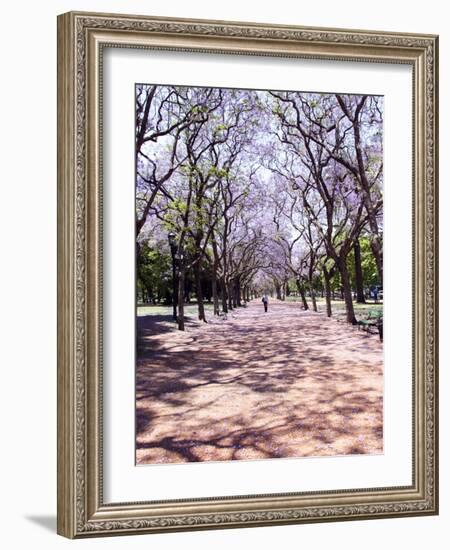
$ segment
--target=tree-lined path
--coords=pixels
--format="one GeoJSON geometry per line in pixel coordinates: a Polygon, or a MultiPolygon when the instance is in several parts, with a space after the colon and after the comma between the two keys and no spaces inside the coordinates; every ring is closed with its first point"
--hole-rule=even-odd
{"type": "Polygon", "coordinates": [[[383,373],[382,344],[376,335],[370,335],[344,322],[339,323],[323,314],[300,309],[299,304],[270,300],[268,313],[264,314],[261,300],[257,299],[229,314],[226,320],[214,318],[207,324],[195,323],[184,331],[176,331],[167,318],[150,315],[138,318],[138,351],[136,387],[137,463],[170,463],[200,461],[382,453],[383,447],[382,418],[383,373]]]}
{"type": "Polygon", "coordinates": [[[252,90],[147,84],[136,84],[136,291],[138,338],[136,404],[136,453],[138,463],[178,462],[379,453],[382,449],[382,342],[368,330],[383,332],[383,100],[381,96],[274,90],[252,90]],[[271,296],[267,315],[260,300],[263,294],[271,296]]]}

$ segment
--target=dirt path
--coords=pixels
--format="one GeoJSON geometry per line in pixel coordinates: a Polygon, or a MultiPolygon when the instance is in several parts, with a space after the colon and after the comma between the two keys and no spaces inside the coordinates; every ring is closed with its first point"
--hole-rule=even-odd
{"type": "Polygon", "coordinates": [[[271,301],[267,315],[258,299],[224,321],[216,320],[205,326],[193,326],[185,334],[178,331],[160,332],[166,326],[150,316],[138,319],[138,358],[136,386],[137,412],[137,464],[172,463],[199,461],[379,453],[383,451],[382,411],[383,368],[382,363],[382,345],[376,336],[372,336],[317,313],[302,311],[298,304],[271,301]]]}

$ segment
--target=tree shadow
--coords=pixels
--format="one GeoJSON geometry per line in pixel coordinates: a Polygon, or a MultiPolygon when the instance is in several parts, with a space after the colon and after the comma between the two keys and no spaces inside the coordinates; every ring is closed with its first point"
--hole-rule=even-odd
{"type": "Polygon", "coordinates": [[[256,314],[247,316],[238,323],[226,323],[183,334],[166,335],[164,327],[168,319],[139,318],[137,323],[138,355],[136,378],[136,446],[138,463],[191,462],[303,456],[332,456],[344,454],[382,453],[383,436],[382,419],[382,357],[374,375],[372,364],[350,359],[353,353],[360,353],[359,344],[364,350],[364,342],[349,330],[338,333],[327,325],[319,314],[311,315],[298,332],[289,326],[284,330],[268,323],[262,326],[256,314]],[[333,356],[333,348],[348,350],[349,359],[344,364],[333,356]]]}

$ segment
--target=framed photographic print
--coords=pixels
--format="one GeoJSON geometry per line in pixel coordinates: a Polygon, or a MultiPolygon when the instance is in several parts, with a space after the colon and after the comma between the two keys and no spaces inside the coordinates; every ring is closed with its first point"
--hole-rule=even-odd
{"type": "Polygon", "coordinates": [[[58,533],[70,538],[169,531],[437,514],[438,509],[437,192],[438,41],[437,36],[229,22],[70,12],[58,17],[58,533]]]}

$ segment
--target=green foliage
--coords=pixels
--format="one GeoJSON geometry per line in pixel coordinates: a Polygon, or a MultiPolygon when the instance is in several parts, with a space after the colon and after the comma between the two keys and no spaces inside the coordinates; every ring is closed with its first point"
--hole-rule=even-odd
{"type": "Polygon", "coordinates": [[[224,130],[227,130],[228,128],[228,126],[224,124],[220,124],[216,126],[213,132],[215,133],[213,134],[217,134],[224,130]]]}
{"type": "Polygon", "coordinates": [[[167,300],[168,295],[170,295],[172,286],[171,259],[170,254],[162,252],[155,248],[151,248],[145,243],[140,248],[137,259],[137,279],[138,301],[144,295],[150,300],[158,301],[167,300]]]}
{"type": "MultiPolygon", "coordinates": [[[[367,288],[380,283],[378,279],[378,274],[375,260],[371,249],[370,240],[368,237],[360,237],[359,241],[360,245],[361,263],[364,287],[367,288]]],[[[354,250],[352,249],[347,259],[347,262],[350,278],[352,288],[355,288],[356,284],[355,279],[355,263],[354,250]]]]}
{"type": "Polygon", "coordinates": [[[282,113],[281,105],[280,104],[279,100],[277,100],[274,104],[272,108],[272,114],[277,115],[281,115],[282,113]]]}
{"type": "Polygon", "coordinates": [[[226,178],[229,173],[229,171],[222,168],[218,168],[217,166],[211,166],[208,171],[208,176],[213,176],[219,179],[220,178],[226,178]]]}
{"type": "Polygon", "coordinates": [[[208,107],[205,105],[196,105],[191,108],[191,113],[196,114],[206,113],[208,111],[208,107]]]}
{"type": "Polygon", "coordinates": [[[182,215],[186,213],[188,207],[187,202],[179,198],[175,198],[170,204],[172,212],[169,209],[168,211],[165,215],[165,221],[168,222],[173,222],[175,218],[174,214],[177,213],[182,215]]]}

